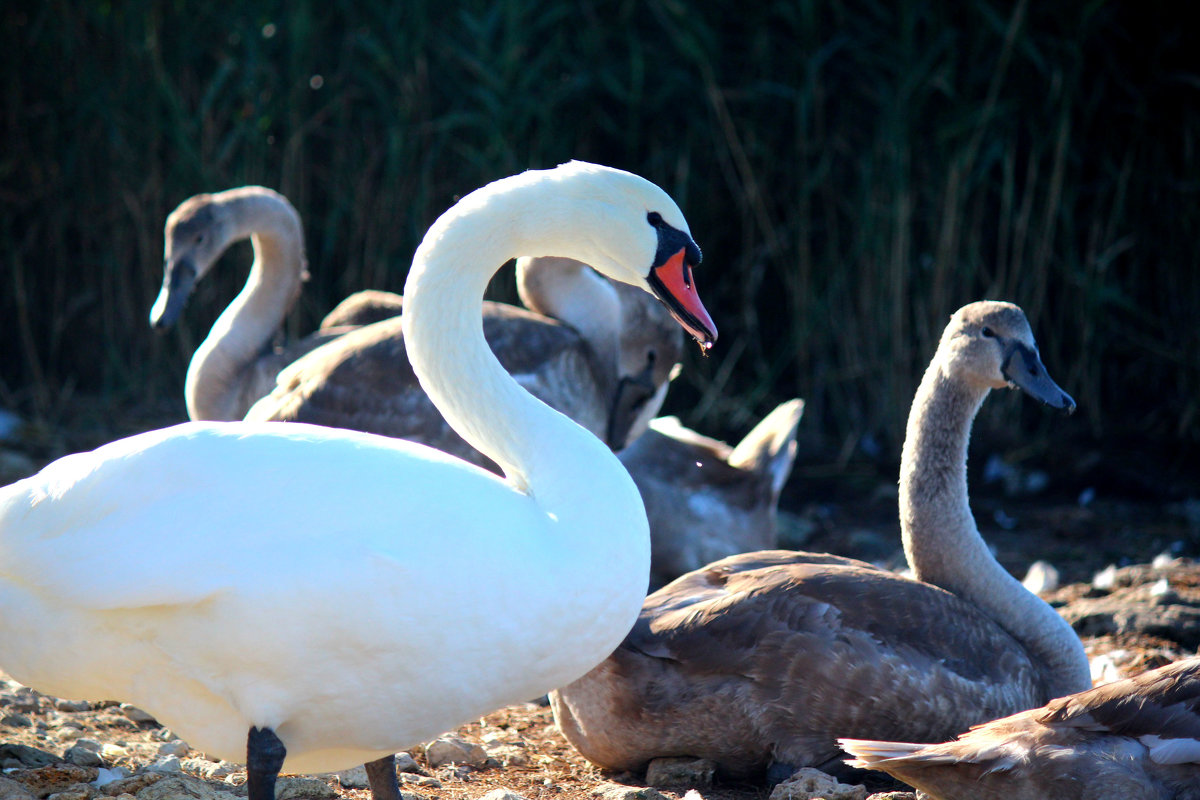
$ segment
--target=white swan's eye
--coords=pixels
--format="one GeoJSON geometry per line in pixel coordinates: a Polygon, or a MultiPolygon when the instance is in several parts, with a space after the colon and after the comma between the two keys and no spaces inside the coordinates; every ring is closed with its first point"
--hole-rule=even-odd
{"type": "Polygon", "coordinates": [[[984,326],[981,331],[981,335],[986,338],[995,338],[995,333],[990,327],[984,326]]]}
{"type": "Polygon", "coordinates": [[[647,216],[647,220],[652,226],[657,227],[663,226],[665,224],[660,212],[649,212],[647,216]]]}
{"type": "Polygon", "coordinates": [[[201,233],[196,235],[195,240],[195,244],[199,245],[203,243],[205,239],[205,234],[201,233]]]}

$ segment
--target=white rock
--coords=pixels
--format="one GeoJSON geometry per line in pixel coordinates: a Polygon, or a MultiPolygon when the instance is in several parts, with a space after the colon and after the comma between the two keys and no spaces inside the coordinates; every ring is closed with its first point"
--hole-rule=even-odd
{"type": "Polygon", "coordinates": [[[828,800],[865,800],[867,793],[865,786],[842,784],[832,777],[814,768],[803,768],[794,773],[789,779],[779,784],[772,790],[769,800],[814,800],[819,797],[828,800]]]}
{"type": "Polygon", "coordinates": [[[206,779],[215,780],[222,780],[237,772],[239,767],[228,762],[210,760],[203,758],[189,758],[181,760],[181,764],[185,771],[194,773],[206,779]]]}
{"type": "Polygon", "coordinates": [[[332,774],[343,788],[356,789],[369,788],[369,781],[366,770],[364,765],[360,765],[350,769],[332,774]]]}
{"type": "Polygon", "coordinates": [[[121,768],[115,768],[111,769],[102,767],[98,771],[98,777],[91,783],[94,787],[101,788],[110,784],[128,777],[128,772],[121,768]]]}
{"type": "Polygon", "coordinates": [[[497,788],[482,796],[481,800],[528,800],[524,796],[506,788],[497,788]]]}
{"type": "Polygon", "coordinates": [[[1093,685],[1097,686],[1113,682],[1128,677],[1124,668],[1134,656],[1127,649],[1116,649],[1090,659],[1090,668],[1093,685]]]}
{"type": "Polygon", "coordinates": [[[452,764],[480,767],[486,763],[488,757],[486,751],[478,744],[453,736],[446,735],[426,745],[426,759],[431,767],[436,768],[452,764]]]}
{"type": "Polygon", "coordinates": [[[1151,598],[1159,598],[1171,595],[1173,593],[1168,579],[1164,577],[1159,579],[1149,587],[1148,593],[1151,598]]]}
{"type": "Polygon", "coordinates": [[[1026,589],[1035,594],[1039,595],[1055,591],[1060,586],[1060,573],[1051,563],[1039,559],[1031,564],[1022,582],[1026,589]]]}
{"type": "Polygon", "coordinates": [[[101,745],[99,753],[102,758],[107,761],[113,761],[128,757],[129,751],[124,747],[111,743],[105,743],[101,745]]]}
{"type": "Polygon", "coordinates": [[[182,766],[179,758],[175,755],[168,755],[151,764],[147,769],[152,772],[175,773],[182,772],[182,766]]]}
{"type": "Polygon", "coordinates": [[[1114,587],[1116,579],[1117,568],[1114,564],[1110,564],[1102,570],[1094,575],[1092,582],[1094,588],[1102,590],[1110,590],[1114,587]]]}
{"type": "Polygon", "coordinates": [[[600,800],[668,800],[667,796],[652,787],[638,787],[612,782],[606,782],[592,788],[590,794],[600,800]]]}
{"type": "Polygon", "coordinates": [[[415,772],[420,770],[419,766],[413,757],[408,752],[403,752],[395,754],[396,767],[398,772],[415,772]]]}
{"type": "Polygon", "coordinates": [[[161,756],[172,756],[181,757],[185,756],[190,752],[190,748],[187,743],[178,739],[163,743],[157,750],[157,754],[161,756]]]}
{"type": "Polygon", "coordinates": [[[1165,551],[1155,556],[1151,563],[1152,568],[1160,570],[1168,568],[1172,566],[1176,559],[1170,552],[1165,552],[1165,551]]]}

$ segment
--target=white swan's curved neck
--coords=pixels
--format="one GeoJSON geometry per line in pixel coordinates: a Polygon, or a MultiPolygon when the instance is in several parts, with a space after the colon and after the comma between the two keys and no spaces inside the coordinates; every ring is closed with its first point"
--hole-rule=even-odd
{"type": "Polygon", "coordinates": [[[254,260],[245,286],[220,316],[190,362],[185,387],[185,395],[189,417],[195,420],[239,420],[255,398],[243,396],[243,383],[250,379],[253,365],[299,296],[306,268],[302,228],[299,217],[291,206],[275,196],[255,194],[238,196],[228,201],[230,216],[237,224],[230,242],[250,238],[254,249],[254,260]]]}
{"type": "Polygon", "coordinates": [[[478,203],[467,197],[435,223],[419,248],[405,286],[405,309],[402,319],[410,362],[422,386],[450,424],[466,441],[499,464],[510,482],[536,496],[540,506],[555,514],[583,515],[595,503],[635,503],[641,509],[641,498],[627,473],[609,449],[591,434],[522,389],[500,365],[484,340],[481,319],[482,299],[488,280],[500,265],[517,254],[555,253],[585,261],[591,253],[583,252],[570,230],[588,224],[562,205],[545,214],[528,213],[538,205],[529,185],[517,184],[478,203]]]}
{"type": "Polygon", "coordinates": [[[968,500],[966,465],[971,423],[989,390],[970,386],[945,374],[936,358],[926,373],[917,392],[909,418],[901,464],[900,489],[900,514],[904,547],[908,563],[919,580],[942,587],[977,606],[1021,643],[1041,668],[1050,698],[1090,688],[1090,670],[1081,642],[1068,623],[1049,606],[1026,589],[992,557],[978,531],[968,500]]]}

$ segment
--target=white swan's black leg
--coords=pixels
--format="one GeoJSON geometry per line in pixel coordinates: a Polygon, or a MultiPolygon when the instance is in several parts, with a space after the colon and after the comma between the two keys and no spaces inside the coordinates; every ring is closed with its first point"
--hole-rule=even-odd
{"type": "Polygon", "coordinates": [[[396,757],[393,753],[392,756],[385,756],[364,764],[367,769],[367,783],[371,783],[371,800],[400,800],[400,783],[396,779],[396,757]]]}
{"type": "Polygon", "coordinates": [[[395,754],[364,764],[372,794],[373,800],[400,800],[401,796],[396,773],[395,754]]]}
{"type": "Polygon", "coordinates": [[[247,746],[247,774],[248,800],[274,800],[276,779],[286,757],[286,748],[271,728],[252,727],[249,732],[247,746]]]}

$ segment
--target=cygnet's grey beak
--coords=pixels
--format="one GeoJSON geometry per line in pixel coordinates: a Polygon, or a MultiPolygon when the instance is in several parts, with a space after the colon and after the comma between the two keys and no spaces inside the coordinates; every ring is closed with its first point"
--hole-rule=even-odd
{"type": "Polygon", "coordinates": [[[1000,370],[1007,381],[1036,399],[1054,408],[1064,410],[1069,414],[1075,410],[1075,401],[1050,378],[1036,350],[1021,342],[1012,342],[1000,370]]]}

